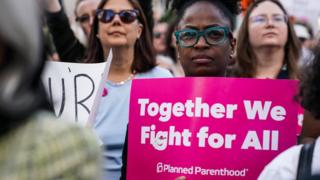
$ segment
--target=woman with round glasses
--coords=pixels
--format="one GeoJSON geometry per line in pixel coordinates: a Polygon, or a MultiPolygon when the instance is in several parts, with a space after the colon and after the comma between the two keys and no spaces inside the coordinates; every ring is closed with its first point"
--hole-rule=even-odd
{"type": "MultiPolygon", "coordinates": [[[[295,34],[292,23],[288,20],[288,15],[282,4],[277,0],[257,0],[250,5],[243,20],[242,24],[238,33],[237,56],[237,62],[232,75],[239,77],[281,79],[299,79],[300,77],[298,67],[298,62],[300,55],[300,49],[299,40],[295,34]]],[[[286,93],[280,91],[278,93],[286,93]]]]}
{"type": "MultiPolygon", "coordinates": [[[[233,29],[235,15],[239,12],[238,0],[220,1],[222,0],[170,0],[166,3],[171,4],[172,11],[176,12],[176,20],[174,23],[176,30],[174,34],[176,39],[178,60],[180,61],[186,76],[193,77],[199,77],[203,76],[212,77],[221,77],[226,76],[227,65],[231,58],[234,51],[236,41],[233,37],[231,30],[233,29]]],[[[123,154],[123,162],[124,166],[122,168],[121,179],[126,179],[127,146],[127,142],[123,154]]]]}
{"type": "Polygon", "coordinates": [[[177,45],[178,59],[180,61],[186,75],[187,76],[226,76],[226,72],[227,66],[231,59],[234,52],[236,40],[233,38],[232,31],[234,23],[234,16],[238,11],[239,6],[238,5],[237,0],[231,1],[219,1],[215,0],[211,1],[205,0],[198,1],[192,0],[187,1],[173,1],[172,6],[177,12],[177,18],[175,24],[176,31],[174,33],[177,45]]]}
{"type": "Polygon", "coordinates": [[[110,49],[112,49],[113,54],[113,58],[109,74],[107,78],[108,80],[105,86],[105,93],[101,100],[97,116],[94,125],[97,134],[103,143],[104,152],[104,179],[119,179],[120,175],[120,169],[122,165],[121,160],[123,146],[125,139],[126,130],[129,117],[128,113],[129,109],[129,99],[132,79],[137,78],[147,78],[172,77],[169,71],[155,66],[155,57],[152,48],[152,44],[145,16],[137,0],[102,0],[97,9],[92,28],[92,33],[90,37],[86,62],[91,63],[106,61],[110,49]]]}
{"type": "Polygon", "coordinates": [[[288,19],[288,15],[281,3],[277,0],[257,0],[249,6],[239,31],[237,50],[237,65],[235,73],[235,76],[261,78],[284,79],[294,79],[298,78],[298,71],[297,62],[299,58],[300,46],[292,25],[288,19]]]}

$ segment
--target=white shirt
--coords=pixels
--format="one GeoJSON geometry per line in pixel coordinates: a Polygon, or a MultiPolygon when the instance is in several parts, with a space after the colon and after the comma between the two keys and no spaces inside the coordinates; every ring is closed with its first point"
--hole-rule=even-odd
{"type": "MultiPolygon", "coordinates": [[[[288,149],[280,154],[267,165],[264,169],[260,175],[258,179],[261,180],[279,179],[284,180],[292,180],[296,179],[297,173],[297,169],[299,161],[300,152],[302,147],[302,145],[297,145],[288,149]]],[[[320,138],[319,136],[316,140],[315,149],[314,149],[312,165],[312,174],[320,174],[320,138]]]]}

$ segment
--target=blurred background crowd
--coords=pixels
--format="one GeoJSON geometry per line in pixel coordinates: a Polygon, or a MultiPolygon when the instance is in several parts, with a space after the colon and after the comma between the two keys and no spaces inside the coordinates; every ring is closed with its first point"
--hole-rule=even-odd
{"type": "MultiPolygon", "coordinates": [[[[288,13],[290,21],[294,24],[294,29],[302,45],[302,50],[301,59],[298,64],[301,66],[307,63],[313,55],[313,51],[319,40],[320,36],[319,29],[320,31],[320,8],[317,0],[280,0],[284,7],[288,13]]],[[[175,41],[169,42],[172,39],[169,34],[173,32],[172,25],[175,16],[166,8],[166,0],[150,0],[150,2],[142,0],[141,4],[151,4],[151,9],[145,9],[152,15],[153,19],[148,21],[151,22],[153,37],[153,43],[157,56],[158,64],[170,70],[174,76],[180,77],[185,75],[176,59],[175,54],[175,41]]],[[[79,3],[83,0],[67,0],[69,1],[59,0],[67,16],[70,23],[70,26],[74,34],[84,47],[88,42],[88,37],[87,37],[91,20],[86,18],[83,14],[89,15],[87,11],[92,11],[97,4],[98,3],[79,3]]],[[[240,4],[242,12],[236,17],[236,27],[233,32],[237,34],[243,19],[246,9],[255,0],[241,0],[240,4]]],[[[49,39],[48,48],[49,58],[53,60],[62,60],[52,42],[52,37],[48,37],[49,39]]],[[[44,30],[49,32],[48,28],[45,25],[44,30]]],[[[62,61],[68,61],[68,59],[64,60],[62,61]]]]}
{"type": "MultiPolygon", "coordinates": [[[[130,91],[132,79],[141,78],[198,77],[238,77],[301,80],[301,104],[305,111],[304,125],[302,131],[302,142],[312,142],[320,135],[319,110],[320,104],[319,71],[320,9],[319,0],[143,0],[16,0],[1,0],[0,5],[0,22],[6,25],[0,26],[0,118],[3,122],[0,129],[0,179],[60,179],[64,177],[74,179],[97,179],[102,173],[103,179],[120,179],[122,166],[126,164],[127,128],[129,117],[129,109],[130,91]],[[104,62],[107,58],[112,48],[113,58],[105,87],[106,94],[101,99],[96,119],[92,129],[95,135],[83,128],[71,124],[67,125],[54,121],[52,115],[41,111],[51,111],[41,83],[40,75],[46,60],[89,63],[104,62]],[[96,141],[96,135],[101,142],[99,147],[96,141]],[[101,174],[100,164],[103,170],[101,174]]],[[[280,176],[267,170],[262,176],[266,179],[280,176]]],[[[294,170],[282,177],[296,177],[294,170]]],[[[295,170],[297,165],[286,161],[295,170]]],[[[279,169],[276,164],[270,168],[279,169]]],[[[320,147],[320,138],[316,142],[320,147]]]]}

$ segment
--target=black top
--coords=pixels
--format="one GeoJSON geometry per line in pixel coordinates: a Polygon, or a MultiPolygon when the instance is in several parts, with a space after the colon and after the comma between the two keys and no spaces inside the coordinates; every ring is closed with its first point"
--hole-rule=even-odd
{"type": "Polygon", "coordinates": [[[85,52],[85,48],[75,36],[72,31],[70,27],[69,21],[66,15],[63,10],[59,10],[61,11],[55,13],[51,13],[47,12],[46,14],[47,24],[51,34],[52,34],[54,44],[60,57],[60,60],[64,62],[81,62],[84,56],[85,52]]]}
{"type": "Polygon", "coordinates": [[[289,79],[289,73],[286,67],[283,67],[280,71],[277,77],[277,79],[289,79]]]}
{"type": "Polygon", "coordinates": [[[127,125],[127,129],[126,133],[124,146],[122,154],[122,162],[121,173],[120,180],[125,180],[126,178],[126,174],[127,158],[128,142],[128,127],[127,125]]]}

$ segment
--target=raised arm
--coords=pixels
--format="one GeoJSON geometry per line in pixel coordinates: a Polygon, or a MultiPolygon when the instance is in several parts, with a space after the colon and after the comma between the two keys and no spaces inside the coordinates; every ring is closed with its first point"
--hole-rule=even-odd
{"type": "Polygon", "coordinates": [[[72,30],[71,29],[69,21],[61,5],[60,4],[59,0],[47,0],[46,3],[46,12],[47,10],[46,17],[48,26],[53,38],[54,44],[60,57],[61,61],[68,62],[80,62],[83,58],[85,52],[85,48],[75,36],[72,30]]]}

